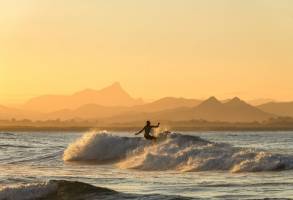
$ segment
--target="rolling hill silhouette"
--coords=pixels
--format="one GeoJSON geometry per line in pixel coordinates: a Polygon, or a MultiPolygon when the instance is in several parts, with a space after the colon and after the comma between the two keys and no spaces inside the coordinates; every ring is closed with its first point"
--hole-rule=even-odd
{"type": "Polygon", "coordinates": [[[257,106],[264,104],[269,103],[274,101],[274,99],[268,98],[257,98],[259,99],[254,99],[247,101],[250,105],[257,106]]]}
{"type": "Polygon", "coordinates": [[[266,112],[281,116],[286,116],[293,117],[293,102],[270,102],[258,106],[258,108],[266,112]]]}
{"type": "Polygon", "coordinates": [[[112,116],[116,116],[120,114],[132,114],[142,112],[156,112],[168,109],[173,109],[184,106],[187,107],[193,107],[202,101],[191,99],[178,98],[170,97],[166,97],[153,102],[141,105],[129,107],[123,107],[119,106],[113,107],[102,106],[95,104],[90,104],[84,105],[76,109],[65,109],[49,113],[46,116],[47,119],[54,119],[58,118],[63,119],[70,119],[74,118],[79,119],[77,118],[84,119],[98,119],[107,118],[112,116]]]}
{"type": "Polygon", "coordinates": [[[42,114],[37,112],[24,110],[2,106],[0,104],[0,120],[5,120],[9,119],[9,120],[13,118],[18,119],[40,119],[42,116],[42,114]]]}
{"type": "Polygon", "coordinates": [[[153,102],[133,107],[132,110],[136,111],[145,112],[155,112],[170,109],[174,109],[180,107],[194,107],[198,105],[202,102],[201,100],[191,99],[181,98],[169,97],[165,97],[153,102]]]}
{"type": "Polygon", "coordinates": [[[65,109],[49,113],[45,115],[45,119],[60,119],[64,120],[75,119],[85,120],[90,119],[101,119],[113,116],[118,115],[129,110],[129,108],[127,107],[110,107],[102,106],[94,104],[88,104],[80,107],[76,109],[65,109]]]}
{"type": "Polygon", "coordinates": [[[43,112],[52,112],[64,109],[76,109],[87,104],[96,104],[102,106],[132,106],[141,104],[144,102],[140,99],[135,99],[131,97],[128,93],[123,90],[119,83],[115,83],[110,86],[100,90],[96,90],[88,89],[75,93],[72,95],[47,95],[41,96],[31,99],[21,107],[25,109],[43,112]]]}
{"type": "Polygon", "coordinates": [[[110,118],[109,121],[123,122],[136,121],[140,121],[149,119],[156,120],[182,121],[191,120],[202,119],[210,121],[216,121],[239,122],[246,122],[261,121],[266,120],[270,118],[275,117],[275,115],[267,113],[255,107],[250,105],[236,97],[229,101],[225,103],[221,102],[214,97],[211,97],[195,107],[183,107],[172,109],[156,112],[148,113],[144,112],[140,112],[124,114],[110,118]]]}

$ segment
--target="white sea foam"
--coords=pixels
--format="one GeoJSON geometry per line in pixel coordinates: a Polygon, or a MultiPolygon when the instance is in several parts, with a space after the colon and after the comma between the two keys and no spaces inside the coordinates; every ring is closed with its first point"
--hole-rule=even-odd
{"type": "Polygon", "coordinates": [[[139,138],[124,137],[114,136],[105,132],[99,133],[92,132],[84,134],[80,139],[69,145],[65,152],[63,157],[65,161],[83,161],[112,162],[121,168],[144,170],[167,170],[190,171],[228,170],[232,172],[254,172],[261,171],[284,170],[293,168],[293,156],[274,154],[265,151],[246,148],[240,148],[225,144],[210,142],[195,136],[184,135],[175,133],[166,134],[160,134],[156,143],[139,138]]]}
{"type": "Polygon", "coordinates": [[[93,132],[95,131],[86,133],[79,139],[73,143],[69,145],[65,151],[63,156],[63,160],[68,161],[86,161],[109,162],[114,162],[121,159],[126,157],[128,153],[132,152],[137,151],[149,143],[139,138],[134,138],[114,136],[106,132],[93,132]]]}

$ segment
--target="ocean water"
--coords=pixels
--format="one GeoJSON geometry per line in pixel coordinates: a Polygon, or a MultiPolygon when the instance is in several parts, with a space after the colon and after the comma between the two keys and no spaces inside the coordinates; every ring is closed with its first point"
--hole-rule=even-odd
{"type": "Polygon", "coordinates": [[[85,133],[81,132],[46,132],[0,132],[0,199],[139,199],[238,199],[293,198],[293,132],[179,132],[167,134],[160,134],[157,143],[145,140],[141,137],[135,137],[129,132],[102,132],[94,131],[85,133]]]}

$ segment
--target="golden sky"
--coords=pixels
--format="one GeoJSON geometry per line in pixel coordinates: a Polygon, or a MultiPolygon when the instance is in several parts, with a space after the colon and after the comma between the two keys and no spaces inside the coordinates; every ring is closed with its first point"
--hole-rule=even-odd
{"type": "Polygon", "coordinates": [[[213,95],[222,98],[237,96],[245,99],[268,98],[283,100],[293,100],[293,1],[289,0],[109,0],[10,0],[0,2],[0,104],[20,102],[37,95],[46,94],[69,94],[85,88],[99,89],[118,81],[132,96],[153,99],[166,96],[180,96],[198,98],[203,98],[213,95]]]}

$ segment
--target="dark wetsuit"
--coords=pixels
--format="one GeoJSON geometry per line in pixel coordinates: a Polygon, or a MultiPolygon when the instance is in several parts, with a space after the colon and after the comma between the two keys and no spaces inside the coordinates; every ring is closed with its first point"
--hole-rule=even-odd
{"type": "Polygon", "coordinates": [[[157,138],[151,135],[150,135],[152,128],[157,128],[160,126],[158,125],[159,126],[146,125],[142,130],[137,133],[138,134],[144,131],[145,132],[144,135],[145,139],[149,140],[153,140],[157,139],[157,138]]]}
{"type": "Polygon", "coordinates": [[[150,134],[153,128],[157,128],[161,125],[160,124],[159,122],[157,126],[152,126],[150,122],[148,122],[143,129],[142,129],[138,132],[134,134],[137,135],[143,132],[144,130],[144,138],[148,140],[156,140],[157,138],[151,135],[150,134]]]}
{"type": "Polygon", "coordinates": [[[145,139],[152,140],[158,139],[156,137],[146,134],[144,134],[145,139]]]}
{"type": "Polygon", "coordinates": [[[145,126],[144,128],[145,132],[144,135],[145,139],[151,140],[155,140],[157,138],[155,137],[151,135],[150,136],[151,129],[152,131],[153,126],[145,126]]]}

